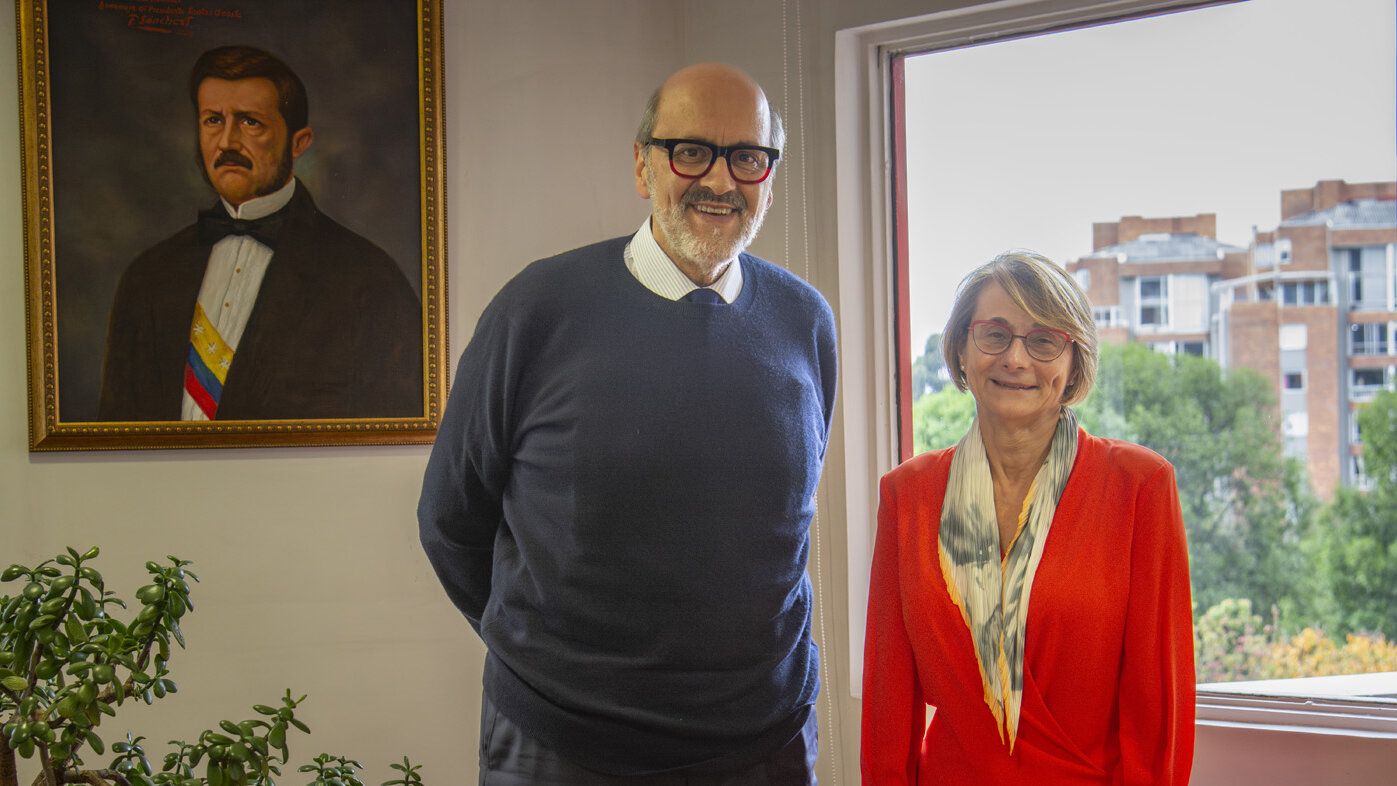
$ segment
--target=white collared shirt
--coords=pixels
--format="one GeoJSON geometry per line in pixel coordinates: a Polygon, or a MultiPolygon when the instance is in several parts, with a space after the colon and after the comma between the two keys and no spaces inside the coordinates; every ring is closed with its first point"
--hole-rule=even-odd
{"type": "MultiPolygon", "coordinates": [[[[258,296],[262,282],[273,255],[274,250],[246,235],[228,235],[212,246],[197,301],[227,346],[236,350],[258,296]]],[[[252,199],[236,207],[221,199],[223,207],[233,218],[252,220],[270,215],[286,206],[294,194],[296,182],[294,178],[287,185],[272,194],[252,199]]],[[[183,396],[182,419],[188,421],[207,421],[207,417],[187,391],[183,396]]]]}
{"type": "MultiPolygon", "coordinates": [[[[625,253],[626,266],[639,282],[656,294],[673,301],[677,301],[699,287],[682,272],[667,255],[655,239],[651,227],[651,219],[647,218],[628,244],[625,253]]],[[[726,267],[725,271],[710,287],[727,303],[733,303],[741,293],[743,285],[743,276],[741,266],[735,256],[726,267]]]]}

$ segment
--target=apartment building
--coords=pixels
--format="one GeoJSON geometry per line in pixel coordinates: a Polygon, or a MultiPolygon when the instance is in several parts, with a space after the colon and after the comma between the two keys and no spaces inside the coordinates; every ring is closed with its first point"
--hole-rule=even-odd
{"type": "Polygon", "coordinates": [[[1089,293],[1103,341],[1137,341],[1167,353],[1183,352],[1213,358],[1225,367],[1248,367],[1258,370],[1275,383],[1286,452],[1305,461],[1314,490],[1326,498],[1340,485],[1364,485],[1361,443],[1354,412],[1378,391],[1397,384],[1397,182],[1351,184],[1337,179],[1281,193],[1281,222],[1274,230],[1255,231],[1247,247],[1230,246],[1216,239],[1216,214],[1166,218],[1123,217],[1120,221],[1093,225],[1093,253],[1067,265],[1089,293]]]}

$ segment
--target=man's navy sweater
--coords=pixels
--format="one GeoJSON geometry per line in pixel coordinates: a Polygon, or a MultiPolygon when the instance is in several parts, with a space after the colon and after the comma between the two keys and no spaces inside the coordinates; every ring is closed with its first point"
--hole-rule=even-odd
{"type": "Polygon", "coordinates": [[[757,762],[790,739],[807,718],[818,691],[818,656],[811,634],[812,589],[805,569],[816,493],[837,385],[833,312],[816,290],[787,271],[743,253],[744,289],[731,306],[668,301],[643,287],[624,266],[622,237],[535,262],[506,285],[486,309],[462,358],[425,476],[418,517],[424,548],[448,594],[488,645],[484,689],[501,712],[540,741],[580,765],[611,774],[737,768],[757,762]]]}

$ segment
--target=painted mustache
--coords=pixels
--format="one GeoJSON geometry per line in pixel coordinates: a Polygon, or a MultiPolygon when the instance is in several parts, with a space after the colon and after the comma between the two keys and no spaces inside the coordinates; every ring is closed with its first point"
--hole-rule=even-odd
{"type": "Polygon", "coordinates": [[[732,191],[720,196],[707,187],[696,185],[683,195],[680,201],[680,206],[686,208],[696,203],[701,202],[713,203],[726,205],[740,211],[745,211],[747,207],[747,202],[744,196],[738,191],[732,191]]]}
{"type": "Polygon", "coordinates": [[[225,165],[233,165],[248,169],[253,168],[253,163],[249,158],[237,151],[232,149],[220,151],[213,164],[214,169],[225,165]]]}

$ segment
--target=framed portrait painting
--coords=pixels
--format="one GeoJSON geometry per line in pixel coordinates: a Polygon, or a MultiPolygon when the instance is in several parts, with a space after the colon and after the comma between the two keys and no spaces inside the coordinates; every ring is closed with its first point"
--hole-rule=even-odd
{"type": "Polygon", "coordinates": [[[18,0],[30,440],[32,451],[420,443],[432,441],[446,395],[446,304],[440,22],[440,0],[18,0]]]}

